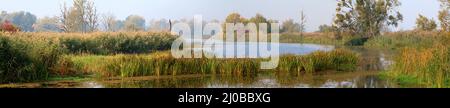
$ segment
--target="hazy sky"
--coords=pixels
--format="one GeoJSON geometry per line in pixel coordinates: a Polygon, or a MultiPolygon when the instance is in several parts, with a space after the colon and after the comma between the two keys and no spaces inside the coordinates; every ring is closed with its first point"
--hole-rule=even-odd
{"type": "MultiPolygon", "coordinates": [[[[303,9],[308,18],[307,27],[307,31],[315,31],[320,24],[331,24],[336,5],[336,0],[94,0],[100,14],[101,13],[114,13],[118,18],[122,19],[131,14],[135,14],[143,16],[148,20],[161,18],[172,19],[191,18],[195,15],[202,15],[205,20],[217,19],[222,21],[230,12],[237,12],[245,17],[249,18],[253,16],[257,13],[261,13],[268,18],[282,21],[290,18],[293,19],[298,19],[300,11],[303,9]]],[[[14,11],[28,11],[40,17],[49,16],[54,16],[59,14],[60,5],[66,1],[70,6],[72,0],[1,0],[0,5],[0,10],[5,10],[9,12],[14,11]]],[[[419,13],[429,17],[436,19],[439,8],[439,4],[438,0],[399,0],[403,3],[400,9],[405,18],[398,29],[412,29],[415,25],[415,20],[419,13]]]]}

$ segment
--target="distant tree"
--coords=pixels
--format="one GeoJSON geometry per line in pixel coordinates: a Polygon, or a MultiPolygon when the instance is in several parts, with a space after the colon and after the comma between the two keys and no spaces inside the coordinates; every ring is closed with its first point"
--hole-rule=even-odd
{"type": "Polygon", "coordinates": [[[289,33],[300,32],[300,26],[299,24],[294,22],[294,20],[290,19],[287,20],[282,23],[282,25],[281,32],[284,33],[289,33]]]}
{"type": "Polygon", "coordinates": [[[428,18],[424,16],[419,14],[419,16],[416,20],[416,29],[426,31],[432,31],[436,29],[437,27],[437,26],[436,22],[432,19],[428,19],[428,18]]]}
{"type": "Polygon", "coordinates": [[[28,12],[24,12],[24,11],[9,13],[9,14],[5,11],[4,10],[0,16],[1,17],[2,17],[0,21],[4,21],[7,20],[9,21],[18,27],[23,31],[28,32],[32,32],[33,30],[33,25],[36,21],[36,16],[28,12]]]}
{"type": "Polygon", "coordinates": [[[247,23],[254,23],[257,25],[255,26],[259,28],[259,24],[262,23],[268,24],[267,25],[267,31],[270,32],[271,32],[271,26],[269,20],[266,18],[261,14],[257,13],[254,17],[250,18],[251,19],[246,22],[247,23]]]}
{"type": "Polygon", "coordinates": [[[125,26],[125,21],[121,20],[117,20],[115,23],[114,29],[115,31],[119,31],[124,30],[125,26]]]}
{"type": "Polygon", "coordinates": [[[325,24],[324,25],[320,25],[319,28],[318,32],[326,33],[329,32],[333,32],[333,27],[325,24]]]}
{"type": "Polygon", "coordinates": [[[397,7],[400,6],[400,2],[397,0],[339,0],[336,10],[336,17],[333,25],[338,31],[337,38],[340,38],[339,32],[347,32],[359,36],[364,40],[379,35],[383,26],[398,26],[398,23],[403,20],[403,16],[397,11],[397,7]]]}
{"type": "Polygon", "coordinates": [[[56,17],[46,17],[38,19],[38,21],[33,25],[34,31],[39,32],[62,32],[62,31],[59,27],[58,18],[56,17]]]}
{"type": "Polygon", "coordinates": [[[246,23],[249,21],[240,15],[241,14],[236,13],[232,13],[228,15],[225,21],[227,23],[246,23]]]}
{"type": "Polygon", "coordinates": [[[251,19],[247,22],[256,23],[254,24],[264,23],[268,23],[268,20],[262,15],[258,13],[258,15],[257,13],[254,17],[250,18],[251,19]]]}
{"type": "Polygon", "coordinates": [[[98,29],[98,16],[96,8],[93,1],[83,0],[74,0],[73,2],[73,6],[71,7],[67,7],[65,3],[64,4],[61,9],[61,13],[60,22],[62,23],[62,27],[63,31],[68,32],[92,32],[98,29]]]}
{"type": "Polygon", "coordinates": [[[128,31],[144,31],[145,29],[145,19],[143,17],[136,15],[131,15],[127,17],[125,21],[125,30],[128,31]]]}
{"type": "Polygon", "coordinates": [[[151,31],[157,32],[166,31],[170,30],[170,27],[169,20],[164,19],[161,19],[157,20],[153,20],[149,21],[149,25],[148,30],[151,31]]]}
{"type": "Polygon", "coordinates": [[[102,21],[103,21],[102,23],[104,30],[109,32],[113,32],[117,31],[116,27],[115,27],[117,23],[116,17],[111,13],[107,13],[107,14],[102,15],[102,21]]]}
{"type": "Polygon", "coordinates": [[[439,19],[441,26],[441,30],[445,32],[450,32],[450,0],[439,0],[441,3],[441,9],[442,7],[441,11],[439,11],[438,19],[439,19]]]}

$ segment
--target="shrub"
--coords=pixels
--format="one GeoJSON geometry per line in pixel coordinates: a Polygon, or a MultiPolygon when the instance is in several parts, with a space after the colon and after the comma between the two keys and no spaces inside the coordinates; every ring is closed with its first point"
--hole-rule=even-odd
{"type": "Polygon", "coordinates": [[[16,26],[9,21],[6,21],[0,24],[0,31],[4,31],[12,33],[16,33],[16,32],[20,31],[19,27],[16,26]]]}

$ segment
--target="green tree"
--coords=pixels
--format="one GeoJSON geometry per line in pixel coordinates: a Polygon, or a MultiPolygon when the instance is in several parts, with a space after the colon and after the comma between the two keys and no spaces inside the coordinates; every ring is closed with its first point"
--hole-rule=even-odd
{"type": "Polygon", "coordinates": [[[254,17],[250,18],[251,19],[247,22],[256,23],[254,24],[264,23],[268,23],[268,20],[262,15],[258,13],[258,15],[257,13],[254,17]]]}
{"type": "Polygon", "coordinates": [[[270,32],[271,30],[271,26],[269,20],[266,18],[261,14],[257,13],[254,17],[250,18],[250,20],[248,20],[248,22],[256,24],[256,28],[257,26],[259,29],[259,24],[262,23],[268,24],[267,25],[267,31],[270,32]]]}
{"type": "Polygon", "coordinates": [[[228,23],[246,23],[249,21],[243,17],[238,13],[232,13],[230,14],[226,17],[226,18],[225,22],[228,23]]]}
{"type": "Polygon", "coordinates": [[[128,31],[144,31],[145,29],[145,19],[143,17],[136,15],[131,15],[127,17],[124,23],[125,25],[125,30],[128,31]]]}
{"type": "Polygon", "coordinates": [[[342,32],[347,32],[360,37],[365,40],[372,37],[376,36],[380,34],[381,30],[384,26],[398,26],[398,23],[403,20],[403,17],[397,9],[398,6],[400,6],[400,2],[397,0],[340,0],[337,5],[336,12],[336,17],[333,26],[338,32],[337,38],[342,37],[338,34],[342,32]]]}
{"type": "Polygon", "coordinates": [[[436,22],[432,19],[428,19],[428,18],[424,16],[419,14],[419,16],[416,20],[416,29],[426,31],[432,31],[436,29],[437,27],[437,26],[436,22]]]}

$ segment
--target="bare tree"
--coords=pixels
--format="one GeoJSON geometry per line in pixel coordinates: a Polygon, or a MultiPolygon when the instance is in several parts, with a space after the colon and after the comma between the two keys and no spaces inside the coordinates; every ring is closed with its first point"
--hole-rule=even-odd
{"type": "Polygon", "coordinates": [[[65,32],[92,32],[96,30],[98,25],[98,17],[96,8],[93,2],[92,1],[84,0],[74,0],[73,6],[68,8],[65,2],[63,6],[61,6],[61,12],[60,21],[62,24],[61,29],[65,32]]]}
{"type": "Polygon", "coordinates": [[[104,26],[104,30],[107,31],[111,32],[115,32],[116,31],[115,27],[116,29],[116,18],[113,14],[109,13],[105,14],[104,14],[102,18],[103,19],[103,23],[102,25],[104,26]]]}
{"type": "Polygon", "coordinates": [[[303,39],[303,33],[304,33],[306,28],[307,18],[302,9],[300,16],[299,28],[300,30],[299,29],[300,33],[300,35],[303,39]]]}
{"type": "Polygon", "coordinates": [[[60,27],[62,31],[67,32],[69,32],[69,29],[68,25],[69,27],[69,22],[67,21],[69,14],[68,9],[66,3],[65,3],[62,5],[61,6],[60,10],[61,14],[60,12],[61,16],[59,18],[61,25],[61,27],[60,27]]]}
{"type": "Polygon", "coordinates": [[[87,25],[88,32],[93,32],[97,30],[98,26],[98,17],[97,10],[94,4],[94,2],[87,2],[85,10],[86,14],[85,12],[85,17],[87,25]]]}

